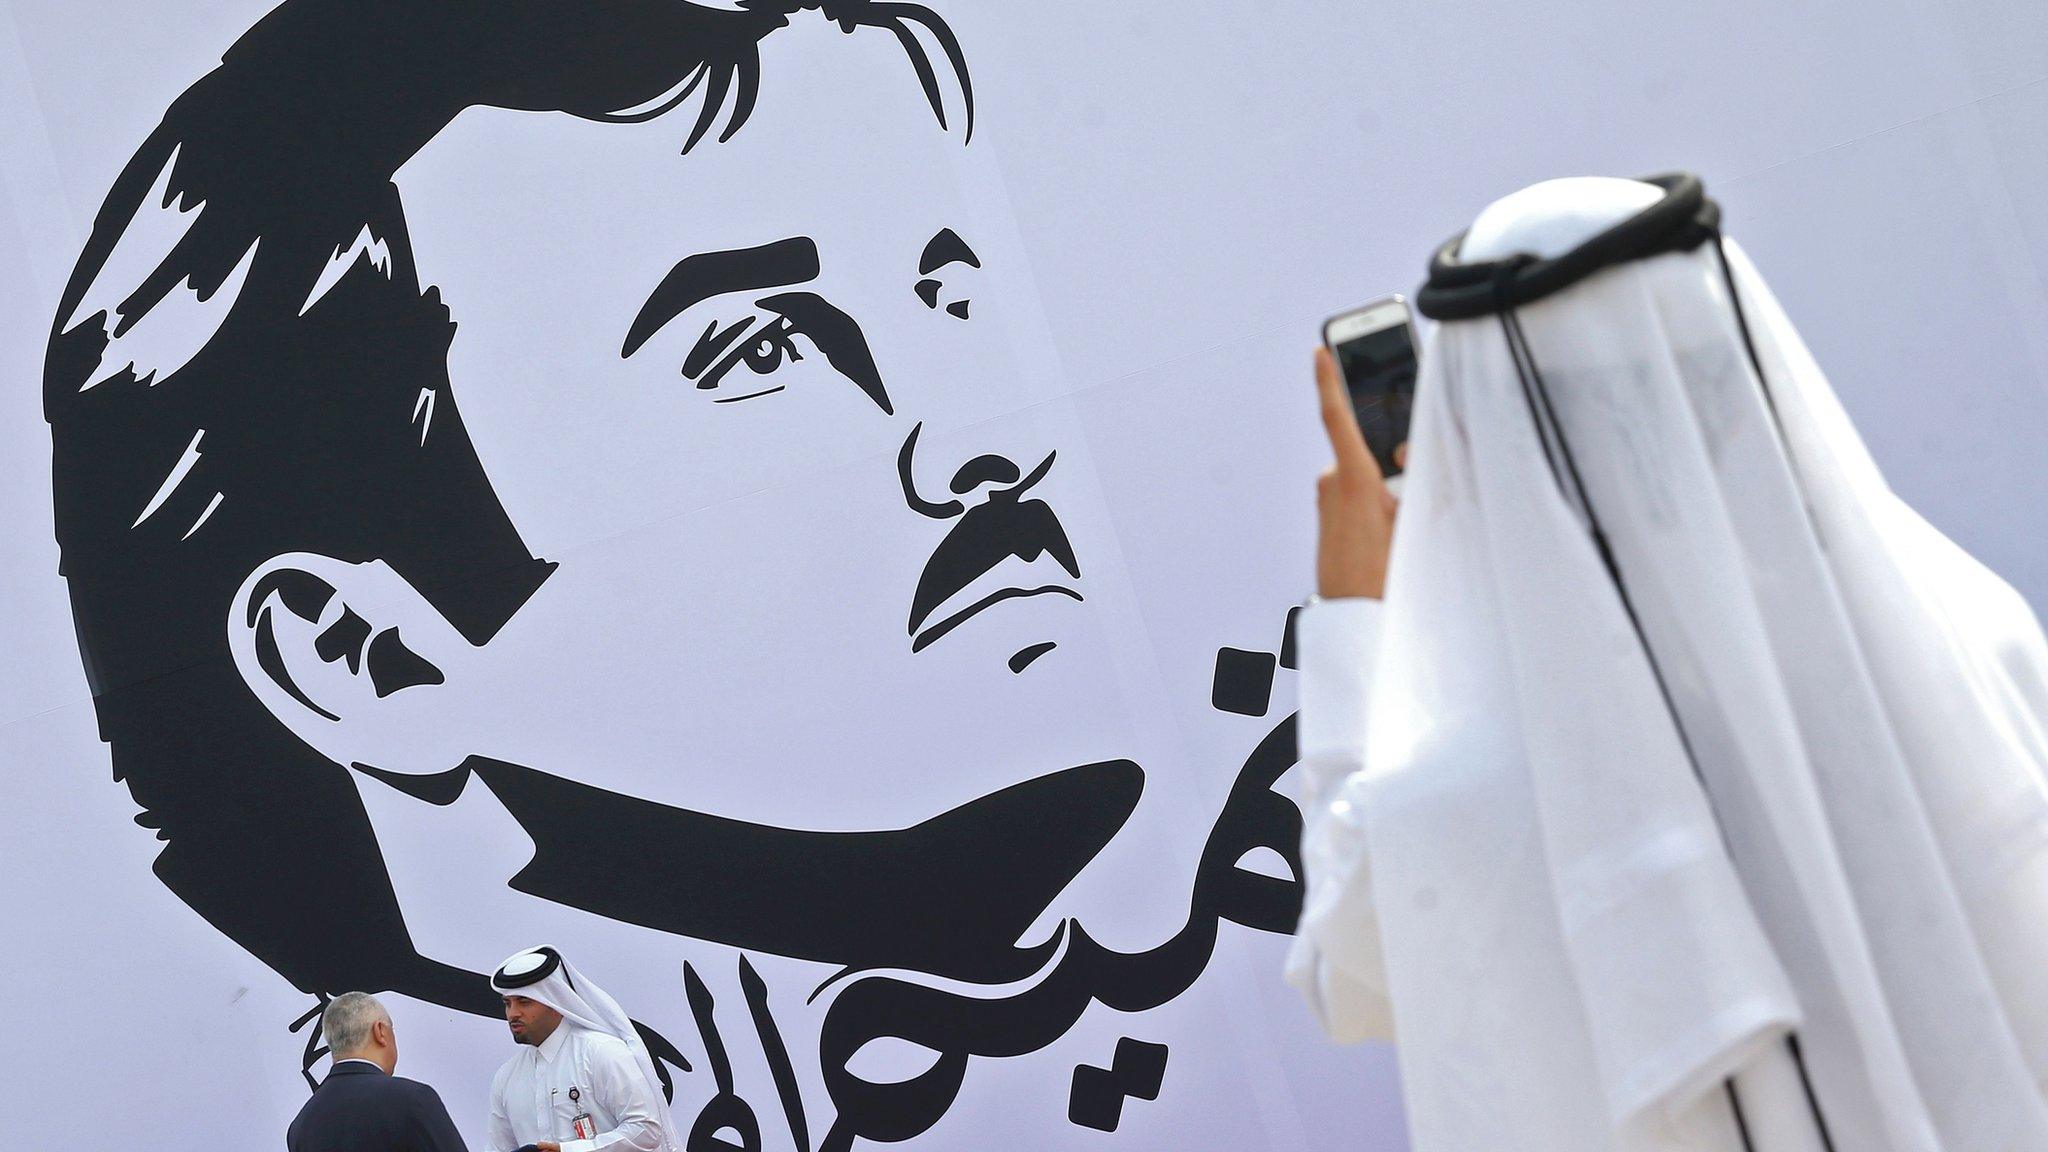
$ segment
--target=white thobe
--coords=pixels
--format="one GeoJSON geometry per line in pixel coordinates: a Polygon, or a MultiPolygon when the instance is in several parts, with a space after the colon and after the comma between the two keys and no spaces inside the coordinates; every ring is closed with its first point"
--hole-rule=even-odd
{"type": "MultiPolygon", "coordinates": [[[[1366,835],[1368,708],[1381,634],[1382,604],[1362,597],[1315,601],[1297,620],[1299,691],[1298,741],[1302,783],[1304,877],[1307,885],[1303,912],[1285,964],[1285,978],[1303,995],[1327,1036],[1342,1043],[1396,1040],[1374,898],[1366,835]]],[[[1746,1052],[1752,1064],[1736,1077],[1741,1087],[1749,1139],[1729,1108],[1734,1096],[1708,1093],[1656,1125],[1658,1130],[1622,1147],[1684,1152],[1820,1152],[1806,1136],[1796,1071],[1781,1048],[1746,1052]]],[[[1507,1079],[1481,1072],[1475,1059],[1466,1069],[1468,1091],[1449,1107],[1479,1120],[1483,1129],[1532,1105],[1507,1079]]],[[[1474,1012],[1476,1029],[1453,1040],[1451,1047],[1486,1045],[1492,1030],[1474,1012]]],[[[1664,1063],[1682,1063],[1690,1057],[1684,1036],[1673,1036],[1664,1063]]],[[[1483,855],[1499,849],[1505,866],[1518,855],[1480,836],[1475,847],[1483,855]]],[[[1431,1148],[1460,1146],[1461,1138],[1437,1139],[1433,1135],[1417,1144],[1431,1148]]],[[[1543,1014],[1533,997],[1524,1001],[1529,1018],[1540,1021],[1543,1014]]],[[[1473,999],[1492,999],[1489,989],[1474,987],[1473,999]]],[[[1440,1069],[1430,1069],[1416,1078],[1432,1080],[1440,1069]]],[[[1413,1053],[1406,1053],[1403,1068],[1411,1071],[1413,1053]]]]}
{"type": "Polygon", "coordinates": [[[1380,602],[1362,597],[1315,601],[1298,616],[1296,633],[1300,699],[1298,734],[1304,820],[1303,849],[1307,889],[1302,917],[1286,962],[1286,979],[1304,995],[1326,1033],[1339,1042],[1393,1039],[1369,879],[1364,859],[1363,813],[1339,796],[1345,782],[1363,769],[1366,751],[1366,709],[1379,623],[1380,602]]]}
{"type": "Polygon", "coordinates": [[[662,1145],[653,1086],[648,1084],[627,1044],[615,1037],[583,1028],[566,1020],[539,1046],[524,1046],[495,1074],[491,1096],[489,1152],[512,1152],[524,1145],[543,1141],[558,1142],[564,1152],[596,1152],[599,1148],[653,1152],[662,1145]],[[573,1117],[587,1110],[595,1123],[596,1135],[589,1139],[574,1139],[573,1117]],[[578,1100],[569,1098],[575,1088],[578,1100]]]}

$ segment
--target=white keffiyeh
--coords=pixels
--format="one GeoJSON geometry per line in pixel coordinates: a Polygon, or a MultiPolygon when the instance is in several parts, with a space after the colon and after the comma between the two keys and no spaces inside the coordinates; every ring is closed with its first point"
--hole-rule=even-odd
{"type": "MultiPolygon", "coordinates": [[[[1442,323],[1427,342],[1361,764],[1309,813],[1310,935],[1353,992],[1381,990],[1391,1006],[1417,1152],[1835,1148],[1836,1152],[2016,1152],[2048,1146],[2048,647],[2025,602],[1892,495],[1791,324],[1739,248],[1706,244],[1614,266],[1515,311],[1529,356],[1519,367],[1500,316],[1442,323]],[[1538,403],[1547,398],[1557,435],[1540,437],[1538,403]]],[[[1658,188],[1630,181],[1556,181],[1499,201],[1473,225],[1459,257],[1555,256],[1658,199],[1658,188]]]]}

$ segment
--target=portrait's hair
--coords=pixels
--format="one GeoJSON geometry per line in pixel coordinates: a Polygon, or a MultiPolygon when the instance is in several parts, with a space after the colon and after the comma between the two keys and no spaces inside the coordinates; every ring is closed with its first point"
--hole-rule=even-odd
{"type": "Polygon", "coordinates": [[[164,846],[153,869],[188,905],[302,990],[389,989],[486,1015],[499,1007],[484,977],[423,959],[413,947],[350,771],[302,744],[244,685],[228,648],[228,615],[241,582],[263,561],[291,550],[390,564],[475,644],[492,637],[552,569],[529,552],[487,482],[450,391],[445,358],[454,327],[437,291],[419,285],[393,173],[465,107],[483,105],[611,121],[646,120],[701,98],[695,121],[678,127],[680,150],[696,145],[723,117],[723,140],[748,119],[759,82],[758,42],[803,9],[820,7],[847,32],[873,27],[896,34],[941,125],[946,117],[924,35],[950,60],[970,122],[973,102],[959,48],[941,19],[917,5],[850,0],[758,0],[732,12],[667,0],[441,2],[286,0],[235,43],[215,69],[181,95],[115,181],[63,295],[48,344],[43,385],[53,443],[54,518],[83,661],[114,767],[164,846]]]}
{"type": "Polygon", "coordinates": [[[322,1037],[330,1052],[338,1058],[360,1050],[368,1043],[373,1025],[378,1022],[391,1020],[382,1003],[368,993],[352,991],[333,997],[322,1014],[321,1023],[322,1037]]]}

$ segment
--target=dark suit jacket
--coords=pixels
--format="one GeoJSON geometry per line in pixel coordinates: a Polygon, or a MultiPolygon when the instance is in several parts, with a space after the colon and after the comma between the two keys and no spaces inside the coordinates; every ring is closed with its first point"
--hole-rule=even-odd
{"type": "Polygon", "coordinates": [[[290,1125],[287,1138],[288,1152],[468,1152],[437,1093],[426,1084],[386,1074],[369,1063],[349,1062],[336,1065],[290,1125]]]}

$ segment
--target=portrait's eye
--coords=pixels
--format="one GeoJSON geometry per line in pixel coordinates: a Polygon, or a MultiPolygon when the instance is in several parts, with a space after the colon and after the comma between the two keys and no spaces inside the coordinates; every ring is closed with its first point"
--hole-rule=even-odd
{"type": "MultiPolygon", "coordinates": [[[[716,404],[729,404],[828,382],[851,383],[885,414],[894,409],[861,329],[853,318],[815,293],[795,290],[754,300],[744,314],[734,316],[741,306],[727,299],[724,318],[711,318],[685,354],[680,373],[716,404]]],[[[632,356],[667,320],[637,326],[624,345],[623,355],[632,356]]]]}
{"type": "Polygon", "coordinates": [[[805,360],[798,338],[804,335],[788,316],[777,315],[764,319],[755,315],[724,326],[715,320],[708,327],[687,356],[682,371],[702,391],[717,391],[728,387],[748,394],[735,398],[744,399],[782,389],[754,390],[755,378],[770,377],[786,364],[805,360]],[[732,373],[743,366],[745,371],[735,378],[732,373]]]}
{"type": "Polygon", "coordinates": [[[745,356],[748,367],[758,374],[766,374],[773,371],[786,360],[799,361],[803,358],[789,338],[793,330],[786,317],[772,325],[769,330],[754,338],[745,356]]]}

